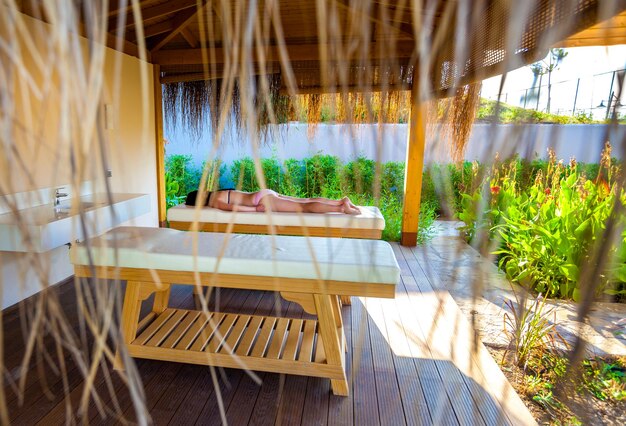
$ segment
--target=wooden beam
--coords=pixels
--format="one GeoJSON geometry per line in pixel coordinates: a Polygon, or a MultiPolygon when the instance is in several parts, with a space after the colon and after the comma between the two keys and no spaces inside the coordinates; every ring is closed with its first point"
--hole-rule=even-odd
{"type": "MultiPolygon", "coordinates": [[[[142,21],[145,23],[146,21],[170,14],[172,14],[191,7],[195,6],[196,4],[194,0],[171,0],[171,1],[142,9],[141,14],[142,21]]],[[[130,7],[126,20],[125,26],[128,27],[136,24],[132,10],[130,7]]],[[[109,28],[115,28],[117,25],[117,17],[112,17],[108,22],[109,28]]]]}
{"type": "Polygon", "coordinates": [[[203,10],[207,3],[205,0],[200,7],[180,12],[172,19],[174,29],[172,31],[160,37],[154,44],[151,49],[151,52],[157,52],[177,35],[189,24],[195,19],[196,19],[198,14],[203,10]]]}
{"type": "MultiPolygon", "coordinates": [[[[355,86],[349,86],[345,88],[345,92],[350,93],[370,93],[387,91],[391,92],[400,91],[406,91],[411,90],[411,86],[406,84],[390,84],[386,85],[355,86]]],[[[344,92],[344,88],[340,86],[331,87],[315,86],[310,86],[308,87],[299,87],[297,93],[300,94],[319,94],[340,93],[344,92]]],[[[280,93],[285,95],[289,94],[288,88],[284,87],[280,87],[280,93]]]]}
{"type": "Polygon", "coordinates": [[[195,36],[189,29],[190,28],[184,28],[181,32],[181,34],[186,41],[187,41],[190,46],[190,47],[194,48],[198,47],[199,42],[197,38],[195,36]]]}
{"type": "MultiPolygon", "coordinates": [[[[392,29],[397,31],[402,34],[407,35],[412,38],[414,38],[412,25],[402,22],[388,21],[384,21],[376,16],[376,10],[373,9],[374,15],[368,13],[367,18],[372,22],[381,25],[383,31],[388,29],[392,29]],[[397,26],[392,24],[395,22],[397,26]]],[[[343,9],[350,13],[365,13],[359,8],[354,8],[350,6],[349,0],[335,0],[338,5],[343,9]]],[[[390,18],[394,12],[389,10],[389,14],[390,18]]],[[[386,6],[379,4],[378,3],[377,7],[386,7],[386,6]]]]}
{"type": "MultiPolygon", "coordinates": [[[[165,50],[153,52],[153,62],[162,65],[196,65],[203,64],[203,59],[208,56],[202,56],[202,49],[177,49],[175,50],[165,50]]],[[[397,41],[395,44],[395,53],[394,57],[389,57],[389,50],[386,43],[376,42],[369,44],[370,52],[369,59],[389,59],[400,58],[404,59],[412,57],[416,44],[412,41],[397,41]]],[[[320,60],[320,44],[305,44],[303,45],[287,45],[286,47],[290,61],[320,60]]],[[[267,62],[279,62],[279,54],[277,46],[267,46],[267,62]]],[[[216,63],[224,63],[227,49],[221,48],[214,48],[216,63]]]]}
{"type": "MultiPolygon", "coordinates": [[[[223,74],[215,75],[210,75],[206,73],[188,73],[184,74],[170,75],[161,77],[161,83],[164,84],[182,82],[205,81],[218,79],[223,78],[223,74]]],[[[265,70],[262,75],[276,74],[280,72],[276,71],[272,70],[265,70]]],[[[253,75],[261,75],[261,71],[255,70],[253,75]]]]}
{"type": "Polygon", "coordinates": [[[417,242],[421,196],[422,179],[424,159],[424,149],[426,137],[426,126],[427,112],[426,103],[420,99],[419,87],[418,83],[419,79],[417,68],[415,66],[411,99],[411,109],[408,135],[405,171],[404,198],[402,221],[401,244],[405,246],[415,246],[417,242]]]}
{"type": "MultiPolygon", "coordinates": [[[[125,39],[121,39],[122,52],[135,57],[139,58],[139,47],[135,44],[125,39]]],[[[117,50],[117,47],[119,38],[113,34],[107,32],[106,46],[115,50],[117,50]]],[[[146,51],[146,57],[147,61],[151,61],[150,52],[146,51]]]]}
{"type": "Polygon", "coordinates": [[[567,39],[554,45],[554,47],[565,48],[580,47],[603,46],[610,46],[626,44],[626,33],[625,36],[619,37],[584,38],[575,38],[567,39]]]}
{"type": "Polygon", "coordinates": [[[174,27],[173,23],[169,20],[168,21],[164,21],[156,24],[145,27],[144,32],[144,37],[147,38],[172,31],[174,27]]]}
{"type": "Polygon", "coordinates": [[[603,21],[570,36],[564,40],[554,44],[554,47],[572,47],[595,46],[605,46],[621,44],[626,44],[626,11],[625,11],[607,20],[603,21]]]}
{"type": "Polygon", "coordinates": [[[159,226],[164,227],[166,223],[165,174],[164,157],[165,157],[163,123],[162,86],[160,80],[160,65],[153,65],[153,82],[154,104],[155,132],[156,163],[157,183],[158,213],[159,226]]]}

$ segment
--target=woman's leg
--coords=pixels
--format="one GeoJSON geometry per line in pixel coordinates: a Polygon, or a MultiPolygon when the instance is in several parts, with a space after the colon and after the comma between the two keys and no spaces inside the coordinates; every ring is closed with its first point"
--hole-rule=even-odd
{"type": "Polygon", "coordinates": [[[315,201],[304,201],[304,199],[297,199],[297,201],[281,196],[267,195],[260,200],[260,202],[265,208],[269,208],[273,211],[280,212],[291,212],[314,213],[328,213],[333,212],[351,214],[359,214],[358,209],[354,209],[348,204],[344,202],[340,205],[336,205],[315,201]]]}
{"type": "Polygon", "coordinates": [[[348,202],[351,207],[356,208],[356,207],[352,202],[347,196],[339,200],[335,200],[327,198],[322,197],[310,198],[303,198],[287,196],[278,194],[278,196],[285,199],[296,202],[300,203],[317,202],[337,206],[341,206],[345,203],[348,202]]]}

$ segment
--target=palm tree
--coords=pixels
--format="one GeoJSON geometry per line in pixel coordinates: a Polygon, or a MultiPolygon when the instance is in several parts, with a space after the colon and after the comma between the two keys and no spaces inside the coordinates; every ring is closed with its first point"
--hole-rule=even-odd
{"type": "Polygon", "coordinates": [[[539,109],[539,103],[542,79],[544,74],[548,74],[548,96],[547,107],[546,109],[549,114],[551,106],[551,74],[560,64],[568,54],[563,48],[554,48],[550,50],[547,58],[541,61],[534,63],[529,66],[534,76],[530,94],[526,95],[525,103],[530,99],[536,99],[536,109],[539,109]],[[534,90],[537,85],[537,91],[534,90]]]}
{"type": "Polygon", "coordinates": [[[554,48],[550,50],[549,59],[549,64],[547,69],[548,77],[548,93],[547,112],[550,113],[551,99],[551,75],[552,71],[558,67],[563,60],[568,54],[564,49],[560,48],[554,48]]]}

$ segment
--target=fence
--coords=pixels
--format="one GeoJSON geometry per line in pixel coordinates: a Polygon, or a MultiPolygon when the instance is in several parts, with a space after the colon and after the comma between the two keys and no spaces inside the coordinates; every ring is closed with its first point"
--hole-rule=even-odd
{"type": "MultiPolygon", "coordinates": [[[[573,116],[583,114],[595,120],[604,120],[610,117],[614,110],[619,114],[623,114],[623,108],[626,103],[626,91],[622,91],[619,99],[619,82],[623,80],[623,75],[626,69],[621,69],[586,77],[547,84],[548,78],[547,74],[539,77],[539,85],[522,90],[503,93],[500,98],[501,101],[510,105],[561,115],[569,115],[573,116]]],[[[498,95],[490,95],[485,98],[495,100],[498,95]]]]}

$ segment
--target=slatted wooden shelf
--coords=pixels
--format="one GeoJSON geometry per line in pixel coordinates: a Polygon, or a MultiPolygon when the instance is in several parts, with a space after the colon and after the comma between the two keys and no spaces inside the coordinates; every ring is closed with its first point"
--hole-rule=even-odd
{"type": "Polygon", "coordinates": [[[341,379],[343,375],[342,369],[332,365],[328,365],[316,320],[282,318],[267,316],[244,315],[214,312],[208,313],[190,310],[167,308],[163,313],[153,317],[152,322],[145,322],[137,338],[128,345],[130,355],[136,357],[235,368],[246,368],[252,370],[341,379]]]}

